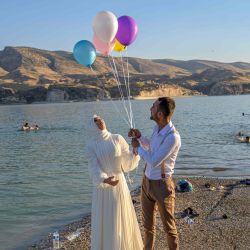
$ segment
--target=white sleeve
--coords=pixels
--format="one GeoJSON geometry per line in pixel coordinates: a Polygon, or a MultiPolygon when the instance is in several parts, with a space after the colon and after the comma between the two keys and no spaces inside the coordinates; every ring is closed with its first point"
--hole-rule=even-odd
{"type": "Polygon", "coordinates": [[[145,150],[149,150],[150,146],[150,140],[148,138],[141,136],[138,140],[140,144],[145,150]]]}
{"type": "Polygon", "coordinates": [[[92,178],[93,184],[96,186],[100,186],[101,184],[105,184],[103,183],[104,179],[108,178],[107,174],[104,172],[103,172],[101,168],[95,152],[94,151],[91,147],[92,146],[88,146],[86,149],[86,154],[88,162],[88,167],[90,175],[90,177],[92,178]]]}
{"type": "Polygon", "coordinates": [[[118,137],[121,150],[122,164],[122,168],[124,172],[128,172],[131,171],[137,167],[140,159],[140,157],[139,155],[135,155],[129,150],[129,146],[125,139],[120,135],[118,137]]]}
{"type": "Polygon", "coordinates": [[[169,136],[167,142],[163,142],[157,151],[153,152],[151,152],[151,150],[146,151],[141,147],[138,148],[138,154],[148,163],[153,167],[155,167],[159,166],[162,162],[163,161],[167,159],[171,153],[175,150],[177,146],[180,146],[180,141],[176,136],[172,135],[173,136],[169,136]]]}

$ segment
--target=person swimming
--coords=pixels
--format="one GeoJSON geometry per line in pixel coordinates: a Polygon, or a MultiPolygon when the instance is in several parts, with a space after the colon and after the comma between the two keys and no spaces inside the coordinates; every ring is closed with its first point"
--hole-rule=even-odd
{"type": "Polygon", "coordinates": [[[39,126],[36,124],[31,126],[27,123],[29,122],[25,122],[21,128],[22,131],[29,131],[34,130],[35,131],[39,130],[39,126]]]}
{"type": "Polygon", "coordinates": [[[241,138],[244,134],[243,131],[239,131],[237,135],[237,136],[241,136],[241,138]]]}
{"type": "Polygon", "coordinates": [[[30,130],[30,124],[29,126],[28,122],[25,122],[21,128],[22,131],[25,131],[30,130]]]}
{"type": "Polygon", "coordinates": [[[37,124],[32,126],[31,125],[30,130],[35,130],[35,131],[39,130],[39,126],[37,124]]]}
{"type": "Polygon", "coordinates": [[[250,143],[250,136],[246,136],[245,138],[242,136],[237,139],[242,143],[250,143]]]}

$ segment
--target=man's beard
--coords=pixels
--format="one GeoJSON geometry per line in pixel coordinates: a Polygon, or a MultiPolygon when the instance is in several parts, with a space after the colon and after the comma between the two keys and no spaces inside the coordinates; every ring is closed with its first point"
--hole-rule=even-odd
{"type": "Polygon", "coordinates": [[[154,117],[151,113],[150,120],[156,121],[155,122],[157,123],[159,120],[156,114],[154,117]]]}
{"type": "Polygon", "coordinates": [[[156,121],[156,119],[151,113],[150,120],[156,121]]]}

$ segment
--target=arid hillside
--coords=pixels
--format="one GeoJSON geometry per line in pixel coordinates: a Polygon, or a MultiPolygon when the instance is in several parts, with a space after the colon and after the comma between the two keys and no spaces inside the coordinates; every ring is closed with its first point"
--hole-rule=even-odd
{"type": "MultiPolygon", "coordinates": [[[[0,51],[0,103],[44,101],[79,100],[90,99],[92,100],[111,97],[115,98],[119,97],[119,93],[114,75],[111,67],[112,63],[112,58],[102,56],[98,56],[93,66],[94,71],[78,64],[74,59],[72,53],[63,51],[49,51],[25,47],[5,47],[4,51],[0,51]]],[[[131,96],[146,97],[165,94],[174,95],[215,95],[238,94],[245,94],[250,93],[250,63],[239,62],[229,63],[201,60],[193,60],[187,61],[163,59],[152,60],[136,58],[124,58],[116,57],[114,59],[118,74],[122,85],[124,85],[123,71],[128,68],[130,76],[131,96]]]]}

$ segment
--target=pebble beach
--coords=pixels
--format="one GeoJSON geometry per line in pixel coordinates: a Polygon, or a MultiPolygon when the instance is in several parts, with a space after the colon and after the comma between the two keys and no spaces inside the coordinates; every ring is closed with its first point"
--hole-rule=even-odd
{"type": "MultiPolygon", "coordinates": [[[[180,239],[180,249],[191,249],[198,250],[203,249],[210,250],[226,250],[239,249],[243,250],[250,249],[249,245],[250,233],[250,200],[249,198],[250,186],[245,184],[241,184],[239,179],[228,179],[199,177],[185,178],[193,184],[193,192],[176,193],[176,203],[175,216],[180,239]],[[190,215],[191,223],[187,223],[187,218],[185,214],[185,210],[190,209],[195,212],[195,216],[190,215]]],[[[60,229],[60,249],[71,250],[90,249],[90,237],[91,223],[90,214],[77,221],[73,222],[60,229]]],[[[157,233],[155,249],[160,250],[168,249],[165,232],[164,231],[158,213],[157,215],[157,233]]],[[[140,186],[131,192],[131,193],[141,230],[143,236],[143,230],[141,216],[140,193],[140,186]]],[[[50,233],[47,237],[35,243],[26,249],[28,250],[43,249],[52,249],[52,234],[50,233]]],[[[180,178],[174,178],[176,184],[180,178]]]]}

